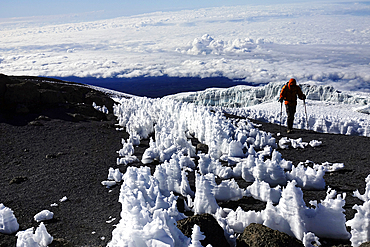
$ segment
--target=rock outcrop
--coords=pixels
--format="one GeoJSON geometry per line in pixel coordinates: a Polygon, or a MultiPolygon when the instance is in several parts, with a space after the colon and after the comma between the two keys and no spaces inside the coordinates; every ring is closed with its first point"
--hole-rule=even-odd
{"type": "Polygon", "coordinates": [[[299,240],[284,233],[274,230],[263,225],[259,224],[252,223],[244,229],[244,233],[237,238],[237,247],[263,247],[263,246],[267,247],[271,246],[280,247],[284,247],[288,246],[293,247],[303,247],[304,245],[299,240]]]}
{"type": "Polygon", "coordinates": [[[0,112],[8,114],[25,114],[38,112],[45,109],[58,108],[68,109],[68,115],[77,121],[88,119],[99,120],[105,120],[108,116],[96,110],[92,107],[93,102],[100,106],[105,105],[112,114],[114,102],[109,96],[102,92],[93,89],[81,84],[46,78],[36,77],[16,77],[0,74],[0,112]]]}

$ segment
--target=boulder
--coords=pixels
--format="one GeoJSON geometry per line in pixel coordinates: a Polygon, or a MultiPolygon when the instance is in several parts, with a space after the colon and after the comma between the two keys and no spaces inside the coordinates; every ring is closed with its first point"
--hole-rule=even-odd
{"type": "Polygon", "coordinates": [[[283,247],[289,246],[292,247],[304,247],[303,243],[297,239],[286,234],[272,229],[260,224],[252,223],[244,229],[244,232],[237,239],[237,247],[264,247],[262,246],[270,247],[268,246],[283,247]]]}
{"type": "Polygon", "coordinates": [[[214,247],[226,247],[230,246],[226,239],[224,235],[224,231],[213,216],[209,214],[200,214],[202,215],[197,215],[186,218],[177,222],[177,226],[186,237],[191,237],[194,224],[197,224],[200,228],[201,232],[203,232],[206,237],[205,239],[200,241],[203,246],[210,244],[214,247]]]}
{"type": "Polygon", "coordinates": [[[198,143],[196,146],[196,152],[198,153],[199,151],[205,154],[207,154],[209,149],[208,145],[202,143],[198,143]]]}

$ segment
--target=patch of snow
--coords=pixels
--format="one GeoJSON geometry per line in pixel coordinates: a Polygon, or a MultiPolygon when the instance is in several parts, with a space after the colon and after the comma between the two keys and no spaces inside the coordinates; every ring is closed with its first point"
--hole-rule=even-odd
{"type": "Polygon", "coordinates": [[[46,247],[53,242],[53,238],[47,231],[45,226],[43,222],[42,221],[38,227],[37,227],[35,232],[34,233],[34,228],[30,228],[24,231],[20,231],[16,234],[17,238],[17,241],[16,246],[19,247],[46,247]]]}
{"type": "Polygon", "coordinates": [[[16,218],[11,209],[5,206],[3,205],[5,204],[0,203],[0,233],[7,234],[11,234],[19,230],[19,225],[16,218]]]}
{"type": "Polygon", "coordinates": [[[52,219],[54,217],[54,213],[48,210],[44,210],[38,213],[34,216],[34,220],[38,222],[42,221],[46,221],[52,219]]]}

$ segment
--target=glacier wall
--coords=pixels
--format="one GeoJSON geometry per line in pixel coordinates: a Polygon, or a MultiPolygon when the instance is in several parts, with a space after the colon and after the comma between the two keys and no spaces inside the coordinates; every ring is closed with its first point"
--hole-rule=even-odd
{"type": "MultiPolygon", "coordinates": [[[[278,100],[281,88],[285,84],[283,83],[272,82],[266,85],[257,87],[241,85],[229,88],[211,88],[204,91],[181,93],[168,96],[167,97],[183,102],[194,103],[198,105],[229,107],[247,107],[273,101],[278,100]]],[[[301,85],[302,90],[306,95],[308,100],[323,101],[337,103],[354,104],[358,104],[362,106],[369,105],[370,99],[369,94],[362,94],[358,92],[354,93],[350,92],[341,92],[337,90],[332,86],[328,86],[305,84],[301,85]]]]}
{"type": "MultiPolygon", "coordinates": [[[[370,136],[370,94],[366,93],[349,91],[343,92],[338,91],[332,86],[327,86],[317,85],[313,84],[301,84],[302,91],[307,95],[307,99],[304,105],[299,99],[293,128],[304,129],[310,129],[318,132],[351,135],[370,136]]],[[[172,95],[167,97],[183,102],[194,103],[194,104],[207,106],[214,110],[228,113],[234,115],[271,123],[285,125],[286,121],[285,109],[281,108],[280,103],[277,101],[279,97],[280,91],[284,83],[276,83],[272,82],[266,85],[257,87],[249,86],[238,86],[224,89],[216,88],[208,89],[204,91],[183,93],[172,95]]]]}

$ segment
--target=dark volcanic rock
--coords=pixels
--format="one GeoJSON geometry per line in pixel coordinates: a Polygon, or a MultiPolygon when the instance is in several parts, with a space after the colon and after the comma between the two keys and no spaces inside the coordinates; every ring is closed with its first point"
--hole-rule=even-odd
{"type": "Polygon", "coordinates": [[[29,179],[25,176],[19,176],[17,177],[16,177],[10,180],[9,185],[14,184],[19,184],[28,180],[29,179]]]}
{"type": "Polygon", "coordinates": [[[199,142],[196,146],[196,149],[197,153],[200,151],[203,153],[207,154],[209,149],[208,145],[200,143],[199,142]]]}
{"type": "MultiPolygon", "coordinates": [[[[6,91],[6,84],[10,83],[10,80],[6,75],[0,74],[0,97],[2,100],[4,96],[6,91]]],[[[2,103],[1,101],[0,104],[2,103]]]]}
{"type": "Polygon", "coordinates": [[[40,100],[43,105],[56,105],[60,103],[64,103],[65,102],[65,98],[63,94],[63,91],[48,89],[38,89],[38,90],[40,93],[40,100]]]}
{"type": "Polygon", "coordinates": [[[177,226],[182,232],[186,237],[191,237],[194,224],[197,224],[200,228],[201,232],[203,232],[205,236],[212,236],[211,238],[207,237],[203,240],[200,241],[204,247],[210,244],[214,247],[225,247],[230,246],[226,239],[224,235],[224,231],[213,216],[209,214],[203,214],[201,215],[197,215],[181,220],[177,222],[177,226]]]}
{"type": "Polygon", "coordinates": [[[18,104],[26,105],[29,109],[38,106],[40,103],[40,93],[38,89],[37,85],[31,82],[24,82],[16,81],[19,83],[7,84],[6,85],[6,90],[4,95],[4,99],[5,107],[9,109],[16,109],[18,104]]]}
{"type": "Polygon", "coordinates": [[[108,108],[109,112],[113,112],[113,106],[115,102],[107,95],[104,93],[79,84],[46,78],[32,77],[12,77],[0,74],[0,111],[10,113],[25,114],[39,111],[43,109],[58,107],[71,108],[68,106],[72,105],[73,113],[77,113],[94,117],[97,120],[102,120],[102,115],[95,110],[92,106],[93,101],[100,106],[104,105],[108,108]],[[82,113],[78,111],[84,111],[82,113]]]}
{"type": "Polygon", "coordinates": [[[303,247],[304,245],[299,240],[284,233],[269,228],[260,224],[253,223],[246,227],[242,235],[237,238],[237,247],[261,247],[265,246],[268,247],[272,246],[277,247],[287,247],[285,246],[294,247],[303,247]]]}

